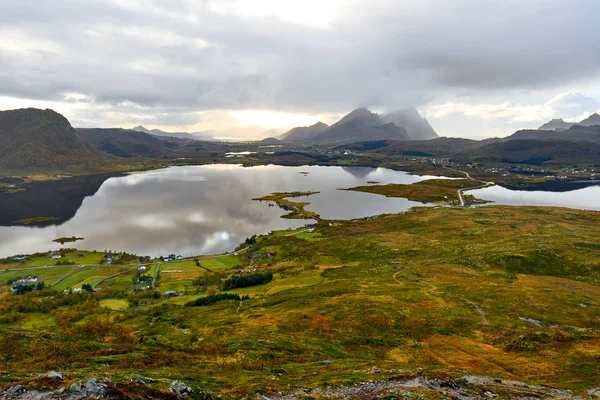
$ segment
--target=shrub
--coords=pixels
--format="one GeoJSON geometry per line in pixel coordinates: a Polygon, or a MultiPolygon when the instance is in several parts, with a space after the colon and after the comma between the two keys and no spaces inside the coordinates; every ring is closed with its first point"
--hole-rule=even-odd
{"type": "Polygon", "coordinates": [[[223,289],[226,290],[238,288],[242,288],[252,286],[264,284],[269,282],[273,280],[273,273],[268,273],[266,274],[256,274],[244,276],[235,276],[226,280],[223,285],[223,289]]]}

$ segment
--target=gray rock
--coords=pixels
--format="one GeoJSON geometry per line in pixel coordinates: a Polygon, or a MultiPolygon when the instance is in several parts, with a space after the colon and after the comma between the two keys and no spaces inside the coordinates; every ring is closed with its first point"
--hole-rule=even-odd
{"type": "Polygon", "coordinates": [[[107,389],[107,385],[103,383],[98,382],[98,380],[94,378],[89,378],[84,384],[85,389],[87,396],[94,396],[97,398],[102,398],[106,397],[107,389]]]}
{"type": "Polygon", "coordinates": [[[58,395],[62,395],[64,392],[65,394],[66,388],[64,387],[62,387],[58,389],[57,393],[58,395]]]}
{"type": "Polygon", "coordinates": [[[8,398],[12,398],[16,397],[25,392],[26,392],[26,389],[21,385],[17,385],[12,387],[11,387],[4,392],[4,397],[8,398]]]}
{"type": "Polygon", "coordinates": [[[142,376],[138,375],[136,375],[133,377],[141,383],[149,383],[156,382],[156,380],[152,378],[142,376]]]}
{"type": "Polygon", "coordinates": [[[113,383],[111,379],[108,377],[104,377],[102,380],[103,383],[107,384],[111,384],[113,383]]]}
{"type": "Polygon", "coordinates": [[[169,390],[173,393],[177,394],[178,397],[184,397],[188,395],[188,394],[192,392],[192,389],[188,387],[182,382],[177,381],[173,381],[169,386],[169,390]]]}
{"type": "Polygon", "coordinates": [[[59,372],[55,371],[51,371],[46,374],[47,377],[63,381],[64,379],[63,375],[59,372]]]}
{"type": "Polygon", "coordinates": [[[81,382],[75,382],[73,383],[72,383],[69,389],[70,393],[75,394],[79,393],[83,390],[83,386],[81,382]]]}
{"type": "Polygon", "coordinates": [[[322,361],[321,364],[324,365],[331,365],[335,362],[331,361],[322,361]]]}

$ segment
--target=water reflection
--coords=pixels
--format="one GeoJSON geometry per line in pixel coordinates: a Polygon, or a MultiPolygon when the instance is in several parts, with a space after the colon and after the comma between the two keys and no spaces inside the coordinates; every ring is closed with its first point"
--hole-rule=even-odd
{"type": "Polygon", "coordinates": [[[369,181],[385,183],[413,183],[423,179],[403,172],[375,168],[305,167],[261,166],[249,168],[231,165],[177,167],[107,179],[95,194],[84,199],[78,198],[73,204],[82,203],[74,216],[66,222],[56,226],[38,227],[0,227],[0,256],[43,251],[59,247],[51,242],[54,238],[77,235],[86,239],[76,244],[80,248],[101,250],[117,250],[155,256],[172,253],[191,255],[230,251],[247,237],[257,233],[266,233],[272,230],[299,227],[310,221],[290,220],[280,218],[284,212],[276,207],[268,207],[267,203],[250,200],[277,191],[321,191],[318,195],[311,196],[309,210],[317,212],[326,218],[341,219],[361,217],[383,213],[396,213],[420,204],[403,199],[396,199],[364,193],[335,190],[365,184],[369,181]]]}
{"type": "Polygon", "coordinates": [[[575,208],[591,210],[600,210],[600,186],[589,186],[582,189],[567,191],[563,191],[561,187],[561,192],[538,191],[512,190],[498,186],[480,189],[466,192],[475,196],[481,199],[491,201],[498,204],[524,206],[553,206],[575,208]]]}

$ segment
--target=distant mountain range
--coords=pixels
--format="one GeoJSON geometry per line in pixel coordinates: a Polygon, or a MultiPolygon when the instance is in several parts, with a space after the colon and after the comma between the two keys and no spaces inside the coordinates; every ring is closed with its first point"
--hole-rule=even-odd
{"type": "Polygon", "coordinates": [[[598,125],[585,126],[581,125],[574,125],[565,130],[522,130],[518,131],[504,140],[525,139],[534,139],[538,140],[545,139],[556,139],[580,142],[588,142],[600,144],[600,124],[598,125]]]}
{"type": "MultiPolygon", "coordinates": [[[[425,140],[437,138],[438,136],[426,119],[421,117],[416,109],[412,108],[381,115],[376,114],[365,108],[360,108],[353,111],[331,126],[320,122],[311,126],[294,128],[275,139],[287,143],[313,143],[334,144],[381,140],[425,140]]],[[[268,138],[267,142],[272,143],[272,138],[268,138]]]]}
{"type": "Polygon", "coordinates": [[[163,156],[167,153],[168,149],[163,141],[152,135],[141,131],[118,128],[110,128],[106,129],[94,128],[89,129],[85,128],[77,128],[76,131],[82,140],[97,150],[117,157],[127,158],[136,157],[159,157],[163,156]]]}
{"type": "Polygon", "coordinates": [[[168,132],[157,129],[150,130],[141,125],[132,128],[132,130],[149,134],[154,136],[165,137],[173,137],[182,139],[197,140],[209,140],[213,139],[212,132],[195,132],[191,133],[183,132],[168,132]]]}
{"type": "Polygon", "coordinates": [[[540,127],[539,130],[546,130],[555,131],[566,130],[576,125],[583,126],[589,126],[600,125],[600,114],[594,113],[587,118],[579,122],[567,122],[562,119],[553,119],[540,127]]]}
{"type": "Polygon", "coordinates": [[[65,117],[53,110],[28,108],[8,111],[0,111],[0,170],[17,170],[21,172],[33,170],[53,170],[76,171],[92,167],[98,168],[109,162],[98,152],[81,139],[65,117]]]}

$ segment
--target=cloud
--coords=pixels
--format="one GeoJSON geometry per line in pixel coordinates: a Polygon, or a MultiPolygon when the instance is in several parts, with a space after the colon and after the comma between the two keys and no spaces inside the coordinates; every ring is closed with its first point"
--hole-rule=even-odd
{"type": "Polygon", "coordinates": [[[540,104],[520,104],[509,101],[498,103],[483,103],[447,102],[429,106],[426,111],[426,116],[434,121],[434,126],[443,126],[452,137],[458,134],[449,127],[453,124],[463,127],[461,132],[469,131],[473,137],[486,136],[502,136],[513,133],[515,129],[526,128],[535,128],[553,118],[562,118],[568,121],[579,121],[600,109],[600,103],[595,98],[579,93],[566,92],[558,95],[540,104]],[[482,132],[482,125],[486,130],[482,132]]]}
{"type": "Polygon", "coordinates": [[[483,119],[503,118],[513,122],[532,122],[541,121],[557,116],[568,119],[582,115],[582,114],[595,112],[600,106],[597,100],[588,96],[577,93],[565,93],[556,96],[542,104],[536,105],[518,105],[508,101],[498,104],[469,104],[462,102],[449,102],[430,106],[427,111],[428,116],[439,119],[446,117],[452,114],[461,114],[467,117],[483,119]]]}
{"type": "Polygon", "coordinates": [[[600,3],[594,0],[580,0],[576,3],[553,0],[486,2],[470,0],[394,1],[291,0],[284,2],[272,0],[180,0],[168,2],[156,0],[54,0],[33,0],[25,2],[3,2],[0,15],[0,97],[41,101],[60,105],[70,119],[88,127],[149,122],[176,129],[205,127],[207,116],[221,117],[216,126],[237,120],[225,114],[247,110],[316,116],[339,113],[361,105],[386,109],[446,102],[462,93],[468,95],[464,105],[451,105],[457,109],[470,106],[476,115],[497,115],[508,118],[530,120],[544,111],[534,107],[525,111],[518,100],[524,91],[565,91],[565,87],[600,79],[600,52],[595,34],[600,3]],[[517,99],[515,103],[494,104],[484,101],[491,93],[517,99]]]}

